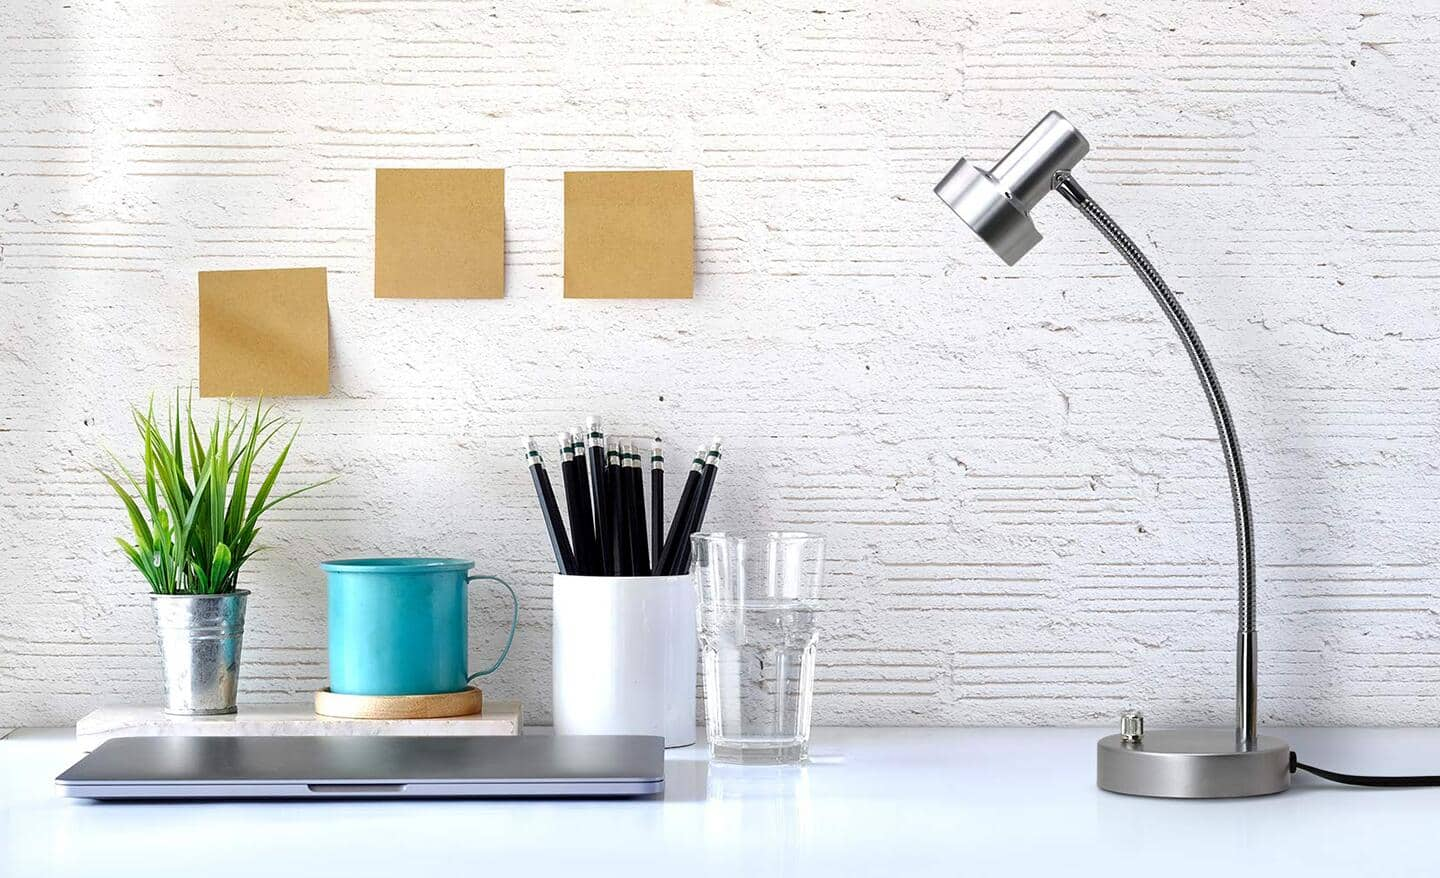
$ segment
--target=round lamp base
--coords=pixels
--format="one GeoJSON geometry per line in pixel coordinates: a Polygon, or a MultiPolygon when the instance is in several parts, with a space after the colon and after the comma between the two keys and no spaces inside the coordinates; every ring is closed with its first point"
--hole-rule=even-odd
{"type": "Polygon", "coordinates": [[[1234,729],[1182,729],[1147,731],[1131,742],[1117,734],[1100,739],[1097,749],[1097,785],[1102,789],[1120,794],[1173,798],[1225,798],[1270,795],[1290,788],[1290,747],[1280,739],[1261,735],[1249,750],[1238,746],[1234,729]]]}

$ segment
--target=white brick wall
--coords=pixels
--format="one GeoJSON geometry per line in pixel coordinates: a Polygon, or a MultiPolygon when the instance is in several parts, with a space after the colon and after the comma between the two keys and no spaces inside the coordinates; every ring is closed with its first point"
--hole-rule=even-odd
{"type": "MultiPolygon", "coordinates": [[[[123,516],[93,471],[104,445],[131,450],[126,405],[196,377],[196,270],[317,265],[330,268],[333,394],[283,405],[305,421],[294,478],[341,472],[343,481],[276,514],[265,529],[273,550],[251,566],[244,690],[250,700],[299,698],[325,682],[323,558],[380,552],[461,554],[517,581],[524,606],[515,652],[489,688],[525,699],[532,718],[548,717],[548,560],[516,436],[564,429],[592,408],[639,430],[661,425],[675,457],[715,432],[729,441],[713,522],[734,529],[774,524],[825,531],[834,544],[816,721],[859,724],[1095,723],[1136,702],[1156,721],[1228,720],[1234,601],[1229,503],[1213,428],[1183,353],[1141,286],[1058,197],[1036,211],[1045,242],[1015,271],[973,241],[928,190],[960,153],[993,160],[1048,108],[1065,111],[1095,144],[1081,177],[1167,272],[1212,350],[1240,425],[1257,505],[1266,722],[1428,724],[1439,720],[1440,337],[1436,14],[1430,2],[1215,3],[799,2],[470,4],[379,0],[165,4],[128,0],[8,0],[0,31],[0,725],[67,722],[103,701],[155,699],[158,681],[146,593],[111,542],[123,516]],[[372,169],[378,165],[507,167],[508,297],[502,301],[377,301],[371,297],[372,169]],[[563,301],[561,172],[647,165],[696,169],[697,287],[694,301],[563,301]]],[[[477,652],[496,648],[495,625],[476,625],[477,652]]]]}

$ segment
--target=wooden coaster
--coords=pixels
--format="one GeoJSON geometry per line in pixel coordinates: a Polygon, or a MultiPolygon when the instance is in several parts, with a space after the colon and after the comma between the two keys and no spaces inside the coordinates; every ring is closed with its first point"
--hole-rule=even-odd
{"type": "Polygon", "coordinates": [[[457,692],[435,694],[390,696],[368,696],[337,694],[326,688],[315,693],[315,713],[323,716],[359,719],[391,720],[398,719],[424,719],[463,716],[481,713],[482,695],[480,690],[472,686],[457,692]]]}

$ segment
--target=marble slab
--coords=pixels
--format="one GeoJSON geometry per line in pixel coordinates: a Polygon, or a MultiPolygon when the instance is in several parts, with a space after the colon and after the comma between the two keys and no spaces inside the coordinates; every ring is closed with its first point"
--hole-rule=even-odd
{"type": "Polygon", "coordinates": [[[221,716],[178,717],[166,715],[159,706],[124,706],[102,707],[83,717],[76,725],[76,742],[88,753],[109,738],[153,736],[202,736],[405,735],[409,736],[454,735],[478,736],[495,735],[520,735],[522,728],[522,708],[519,702],[486,699],[481,713],[468,716],[411,720],[368,720],[337,718],[315,715],[312,703],[240,706],[236,714],[221,716]]]}

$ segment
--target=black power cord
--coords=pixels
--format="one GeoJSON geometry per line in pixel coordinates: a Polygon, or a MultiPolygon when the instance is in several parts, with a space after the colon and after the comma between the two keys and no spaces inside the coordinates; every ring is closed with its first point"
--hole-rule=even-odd
{"type": "Polygon", "coordinates": [[[1318,777],[1337,783],[1365,787],[1421,787],[1440,786],[1440,775],[1414,776],[1376,776],[1347,774],[1319,768],[1299,762],[1297,754],[1292,751],[1290,755],[1290,771],[1293,775],[1297,770],[1303,770],[1318,777]]]}

